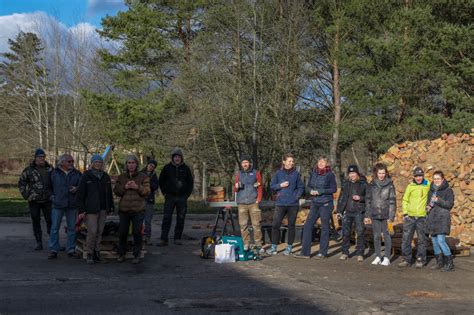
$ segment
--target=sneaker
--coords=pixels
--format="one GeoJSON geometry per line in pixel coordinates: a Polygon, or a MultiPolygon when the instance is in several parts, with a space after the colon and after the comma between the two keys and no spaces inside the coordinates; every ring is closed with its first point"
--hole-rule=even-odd
{"type": "Polygon", "coordinates": [[[342,254],[339,259],[341,260],[345,260],[344,261],[348,259],[348,255],[346,254],[342,254]]]}
{"type": "Polygon", "coordinates": [[[382,261],[379,257],[376,257],[372,262],[371,264],[373,265],[377,265],[381,264],[381,260],[382,261]]]}
{"type": "Polygon", "coordinates": [[[362,255],[358,255],[357,257],[357,261],[359,262],[363,262],[364,261],[364,257],[362,255]]]}
{"type": "Polygon", "coordinates": [[[163,247],[168,246],[168,241],[162,240],[161,240],[157,246],[159,247],[163,247]]]}
{"type": "Polygon", "coordinates": [[[380,265],[385,266],[389,266],[390,264],[390,259],[386,257],[384,257],[382,263],[381,261],[380,265]]]}
{"type": "Polygon", "coordinates": [[[325,259],[327,258],[327,256],[320,253],[319,253],[314,257],[317,259],[322,259],[320,260],[325,259]]]}
{"type": "Polygon", "coordinates": [[[300,251],[300,253],[293,255],[293,257],[298,258],[305,259],[309,259],[310,257],[311,256],[303,255],[300,251]]]}
{"type": "Polygon", "coordinates": [[[292,246],[288,246],[283,252],[284,255],[289,256],[292,252],[292,246]]]}
{"type": "Polygon", "coordinates": [[[264,254],[265,253],[265,249],[261,247],[257,247],[256,250],[257,254],[260,255],[264,254]]]}
{"type": "Polygon", "coordinates": [[[277,253],[276,245],[275,247],[273,246],[269,248],[266,252],[266,254],[271,255],[276,255],[277,253]]]}
{"type": "Polygon", "coordinates": [[[122,263],[125,261],[125,255],[120,255],[117,260],[117,262],[122,263]]]}
{"type": "Polygon", "coordinates": [[[417,258],[415,266],[417,269],[423,268],[424,264],[422,260],[420,259],[422,258],[417,258]]]}
{"type": "Polygon", "coordinates": [[[135,265],[140,263],[140,258],[137,256],[135,256],[132,260],[132,264],[136,264],[135,265]]]}
{"type": "Polygon", "coordinates": [[[174,242],[175,245],[183,245],[182,241],[178,239],[175,239],[174,242]]]}
{"type": "Polygon", "coordinates": [[[86,259],[86,263],[89,264],[94,264],[93,255],[89,254],[88,254],[86,259]]]}
{"type": "Polygon", "coordinates": [[[50,260],[56,259],[58,258],[58,254],[56,252],[52,252],[48,255],[47,259],[50,260]]]}
{"type": "Polygon", "coordinates": [[[402,258],[401,262],[398,264],[398,267],[403,268],[409,267],[410,265],[406,260],[402,258]]]}

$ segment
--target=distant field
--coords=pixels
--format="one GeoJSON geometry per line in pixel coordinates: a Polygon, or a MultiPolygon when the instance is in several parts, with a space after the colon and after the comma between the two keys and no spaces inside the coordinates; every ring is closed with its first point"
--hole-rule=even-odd
{"type": "MultiPolygon", "coordinates": [[[[18,176],[0,176],[0,216],[9,217],[28,216],[29,214],[27,202],[23,199],[18,190],[17,186],[18,176]]],[[[216,210],[207,206],[205,202],[198,200],[188,200],[188,213],[197,214],[215,213],[216,210]]],[[[156,213],[161,214],[163,213],[164,199],[163,197],[156,199],[156,213]]]]}

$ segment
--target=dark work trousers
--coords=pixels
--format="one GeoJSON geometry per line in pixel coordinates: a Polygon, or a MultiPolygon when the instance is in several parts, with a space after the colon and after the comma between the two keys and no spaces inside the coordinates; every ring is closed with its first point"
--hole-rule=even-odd
{"type": "Polygon", "coordinates": [[[283,218],[287,215],[288,221],[288,245],[292,245],[294,241],[295,237],[295,226],[297,215],[298,209],[299,211],[299,206],[276,206],[275,211],[273,216],[272,229],[272,244],[279,244],[280,240],[280,229],[283,218]]]}
{"type": "Polygon", "coordinates": [[[348,211],[344,214],[342,226],[343,232],[343,236],[342,253],[348,255],[349,255],[350,242],[351,238],[352,226],[355,225],[356,237],[356,256],[363,256],[365,248],[364,243],[364,222],[363,224],[364,216],[361,212],[348,212],[348,211]]]}
{"type": "Polygon", "coordinates": [[[42,212],[47,225],[47,233],[49,236],[51,229],[52,222],[51,215],[52,212],[51,207],[51,202],[40,203],[33,201],[28,203],[32,221],[34,235],[37,242],[41,242],[42,240],[41,216],[41,212],[42,212]]]}
{"type": "Polygon", "coordinates": [[[425,225],[426,217],[411,217],[407,216],[404,220],[403,226],[402,249],[402,254],[405,260],[410,263],[412,259],[412,247],[411,245],[415,230],[416,231],[418,240],[417,241],[417,251],[416,258],[421,258],[422,262],[426,264],[426,244],[425,225]]]}
{"type": "Polygon", "coordinates": [[[312,236],[314,225],[319,218],[321,218],[321,225],[320,248],[319,253],[327,257],[329,241],[330,220],[331,214],[333,210],[333,203],[319,204],[311,203],[310,213],[309,214],[304,225],[303,234],[303,238],[302,245],[301,254],[306,256],[310,256],[311,252],[311,246],[312,236]]]}
{"type": "Polygon", "coordinates": [[[142,246],[142,239],[141,228],[143,223],[144,215],[143,211],[139,213],[135,212],[120,212],[119,215],[120,222],[119,225],[119,244],[118,251],[119,255],[125,255],[127,250],[127,242],[129,231],[130,221],[132,224],[133,246],[133,254],[135,257],[139,257],[142,246]]]}
{"type": "Polygon", "coordinates": [[[175,240],[181,239],[184,227],[185,220],[187,209],[187,196],[178,196],[166,195],[165,198],[164,208],[164,212],[162,226],[161,240],[168,241],[168,237],[172,222],[173,211],[176,207],[177,221],[175,226],[174,237],[175,240]]]}

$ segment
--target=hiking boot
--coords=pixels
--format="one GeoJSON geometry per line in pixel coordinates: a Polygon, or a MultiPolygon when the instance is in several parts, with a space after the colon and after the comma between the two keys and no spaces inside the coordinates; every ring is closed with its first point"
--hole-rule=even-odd
{"type": "Polygon", "coordinates": [[[327,259],[327,256],[320,253],[319,253],[314,257],[317,259],[324,260],[322,259],[327,259]]]}
{"type": "Polygon", "coordinates": [[[132,260],[132,264],[136,264],[135,265],[140,263],[140,258],[137,256],[135,256],[132,260]]]}
{"type": "Polygon", "coordinates": [[[156,246],[161,247],[169,246],[168,245],[168,241],[162,240],[160,240],[159,244],[156,246]]]}
{"type": "Polygon", "coordinates": [[[401,262],[398,265],[399,268],[405,268],[410,266],[410,263],[404,259],[402,258],[401,262]]]}
{"type": "Polygon", "coordinates": [[[363,262],[364,261],[364,257],[362,255],[358,255],[357,257],[357,261],[359,262],[363,262]]]}
{"type": "Polygon", "coordinates": [[[446,256],[444,260],[445,262],[442,271],[445,272],[449,272],[454,271],[454,269],[453,256],[451,255],[447,256],[446,256]]]}
{"type": "Polygon", "coordinates": [[[93,256],[94,263],[95,262],[100,262],[101,260],[100,255],[100,251],[94,251],[93,256]]]}
{"type": "Polygon", "coordinates": [[[384,257],[381,263],[380,264],[380,265],[385,266],[389,266],[390,264],[390,259],[386,257],[384,257]]]}
{"type": "Polygon", "coordinates": [[[289,245],[288,246],[283,252],[284,255],[289,256],[292,252],[292,247],[293,246],[289,245]]]}
{"type": "Polygon", "coordinates": [[[58,258],[58,254],[55,252],[50,252],[50,253],[47,258],[49,260],[57,259],[58,258]]]}
{"type": "Polygon", "coordinates": [[[275,255],[277,254],[277,250],[275,245],[274,247],[273,244],[266,252],[266,254],[271,255],[275,255]]]}
{"type": "Polygon", "coordinates": [[[376,257],[371,263],[373,265],[377,265],[381,264],[382,260],[381,261],[380,257],[376,257]]]}
{"type": "Polygon", "coordinates": [[[422,260],[420,259],[422,258],[417,258],[415,265],[416,268],[419,269],[423,268],[424,264],[422,260]]]}
{"type": "Polygon", "coordinates": [[[175,239],[174,242],[175,245],[183,245],[182,241],[179,239],[175,239]]]}
{"type": "Polygon", "coordinates": [[[36,251],[38,251],[43,250],[43,246],[41,241],[38,241],[35,248],[33,249],[36,251]]]}
{"type": "Polygon", "coordinates": [[[94,262],[93,255],[89,254],[88,254],[86,259],[86,263],[89,264],[94,264],[94,262]]]}
{"type": "Polygon", "coordinates": [[[344,261],[348,259],[348,255],[346,254],[342,254],[339,259],[341,260],[345,260],[344,261]]]}
{"type": "Polygon", "coordinates": [[[117,262],[122,263],[125,261],[125,255],[120,255],[117,260],[117,262]]]}
{"type": "Polygon", "coordinates": [[[435,270],[443,268],[444,262],[444,258],[442,254],[438,254],[440,255],[435,255],[436,261],[436,263],[429,269],[434,270],[435,270]]]}

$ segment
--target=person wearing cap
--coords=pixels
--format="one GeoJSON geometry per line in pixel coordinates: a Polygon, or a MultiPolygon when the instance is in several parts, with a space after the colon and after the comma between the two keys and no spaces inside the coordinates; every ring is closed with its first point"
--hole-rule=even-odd
{"type": "Polygon", "coordinates": [[[365,248],[364,241],[364,227],[365,203],[367,188],[367,183],[365,177],[360,175],[359,170],[357,165],[350,165],[347,170],[348,178],[344,182],[337,203],[337,210],[336,210],[338,218],[342,218],[342,222],[343,238],[341,260],[347,260],[349,257],[349,252],[352,229],[352,226],[355,225],[356,235],[356,253],[358,262],[362,262],[364,258],[364,252],[365,248]]]}
{"type": "Polygon", "coordinates": [[[132,224],[133,248],[133,258],[132,263],[137,265],[140,261],[140,255],[142,247],[142,237],[141,230],[143,223],[145,208],[145,199],[150,193],[150,178],[142,172],[139,172],[139,162],[136,156],[130,154],[125,161],[125,172],[120,175],[114,188],[114,193],[120,197],[119,206],[119,240],[118,253],[119,255],[118,262],[125,262],[125,257],[130,224],[132,224]]]}
{"type": "Polygon", "coordinates": [[[425,225],[427,213],[426,210],[428,195],[430,187],[430,182],[424,178],[424,170],[420,167],[415,167],[413,174],[414,177],[412,182],[407,187],[404,193],[402,201],[403,215],[402,257],[402,261],[397,265],[402,268],[410,266],[412,261],[412,248],[411,244],[416,230],[417,237],[416,268],[422,268],[426,263],[426,244],[425,225]]]}
{"type": "Polygon", "coordinates": [[[112,191],[111,180],[110,176],[103,170],[103,158],[98,154],[91,156],[90,167],[82,176],[76,194],[76,203],[78,211],[86,214],[86,225],[87,229],[86,244],[86,261],[89,265],[100,261],[100,254],[102,234],[105,224],[107,213],[113,212],[114,206],[112,191]]]}
{"type": "Polygon", "coordinates": [[[59,157],[58,166],[51,172],[52,202],[52,225],[49,243],[49,248],[50,252],[47,259],[56,259],[60,250],[59,239],[59,233],[62,219],[65,215],[67,226],[67,239],[66,250],[68,257],[76,257],[75,246],[76,248],[76,237],[75,226],[77,214],[77,210],[75,201],[77,189],[82,175],[74,166],[74,158],[69,154],[64,154],[59,157]]]}
{"type": "Polygon", "coordinates": [[[392,223],[394,221],[396,210],[396,194],[394,185],[392,179],[391,179],[386,165],[382,163],[378,163],[374,165],[373,175],[374,177],[368,187],[368,191],[366,197],[366,212],[364,222],[367,224],[372,223],[373,239],[374,239],[375,257],[371,264],[373,265],[390,266],[391,249],[391,237],[388,228],[388,222],[392,223]],[[381,253],[381,236],[383,232],[384,248],[384,257],[381,253]]]}
{"type": "Polygon", "coordinates": [[[337,186],[335,176],[332,171],[327,157],[322,156],[318,158],[317,163],[313,169],[307,184],[306,191],[312,197],[310,212],[303,227],[303,237],[301,251],[294,257],[299,258],[310,258],[312,240],[314,225],[319,218],[321,219],[321,232],[319,253],[315,256],[318,260],[327,258],[329,246],[330,224],[331,216],[334,206],[333,195],[337,190],[337,186]]]}
{"type": "Polygon", "coordinates": [[[43,250],[41,220],[41,212],[42,212],[47,225],[47,233],[50,234],[52,222],[51,217],[51,180],[50,176],[52,168],[46,160],[46,155],[44,150],[40,148],[35,150],[34,159],[21,173],[18,183],[19,190],[23,198],[28,201],[28,205],[32,221],[33,231],[36,242],[35,250],[43,250]]]}
{"type": "Polygon", "coordinates": [[[145,243],[148,245],[152,245],[151,240],[151,226],[153,215],[155,211],[155,194],[159,187],[159,182],[155,170],[157,166],[157,161],[150,158],[145,168],[141,171],[150,178],[150,191],[149,195],[145,199],[145,208],[144,221],[145,229],[144,227],[145,243]]]}
{"type": "Polygon", "coordinates": [[[283,218],[287,215],[288,221],[288,230],[287,247],[283,252],[283,254],[288,256],[292,253],[294,238],[295,240],[295,228],[298,210],[299,210],[299,200],[304,192],[304,184],[301,178],[301,174],[296,169],[294,165],[294,159],[293,155],[288,153],[282,157],[282,167],[276,171],[271,180],[270,187],[277,194],[272,224],[272,242],[271,247],[267,250],[267,254],[272,255],[277,254],[277,246],[280,241],[280,229],[283,218]]]}
{"type": "Polygon", "coordinates": [[[261,219],[261,211],[258,205],[262,198],[262,193],[263,189],[261,173],[253,168],[251,163],[251,159],[249,155],[244,155],[240,158],[241,166],[241,170],[236,174],[234,186],[234,193],[236,193],[236,202],[238,206],[238,214],[241,233],[244,244],[244,249],[248,250],[250,246],[249,227],[249,218],[253,229],[253,236],[257,250],[261,250],[262,244],[261,219]]]}
{"type": "Polygon", "coordinates": [[[174,209],[176,208],[176,224],[174,232],[174,241],[175,245],[181,245],[181,239],[184,227],[186,213],[187,211],[187,201],[193,190],[194,182],[190,168],[184,163],[184,156],[182,150],[177,148],[172,151],[171,156],[171,162],[164,166],[159,176],[159,186],[165,198],[164,211],[162,226],[161,240],[158,246],[168,246],[168,237],[172,222],[172,217],[174,209]]]}

